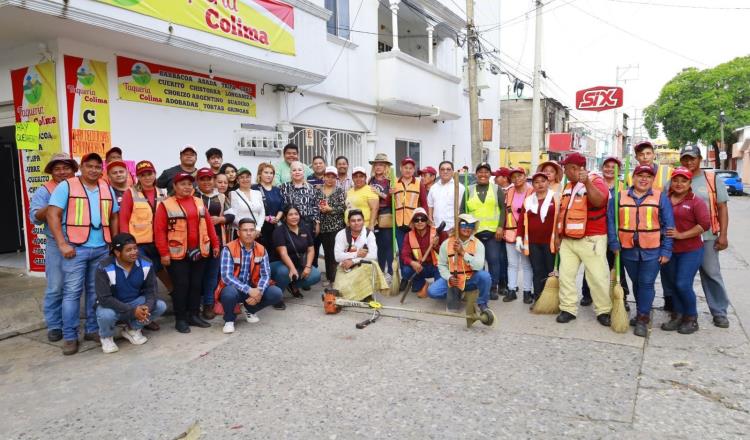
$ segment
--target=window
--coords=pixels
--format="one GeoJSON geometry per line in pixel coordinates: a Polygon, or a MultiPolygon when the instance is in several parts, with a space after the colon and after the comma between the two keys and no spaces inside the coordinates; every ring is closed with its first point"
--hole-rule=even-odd
{"type": "Polygon", "coordinates": [[[402,140],[396,140],[395,144],[396,156],[396,164],[400,164],[401,160],[408,156],[415,160],[417,170],[420,169],[420,143],[418,142],[402,140]]]}
{"type": "Polygon", "coordinates": [[[480,130],[482,134],[482,140],[485,142],[491,142],[493,134],[493,119],[480,119],[480,130]]]}
{"type": "Polygon", "coordinates": [[[350,35],[349,26],[349,0],[325,0],[325,8],[332,12],[332,13],[327,23],[327,32],[345,39],[349,39],[350,35]]]}

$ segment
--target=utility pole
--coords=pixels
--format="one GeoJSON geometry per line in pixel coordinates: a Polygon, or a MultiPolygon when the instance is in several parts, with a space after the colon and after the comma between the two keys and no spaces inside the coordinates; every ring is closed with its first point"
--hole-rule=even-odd
{"type": "Polygon", "coordinates": [[[471,169],[479,164],[481,160],[482,145],[479,130],[477,73],[477,62],[476,58],[477,40],[477,36],[474,21],[474,0],[466,0],[467,38],[468,72],[468,84],[471,143],[471,169]]]}
{"type": "MultiPolygon", "coordinates": [[[[497,86],[498,112],[497,132],[498,144],[498,160],[501,153],[502,145],[502,102],[501,91],[502,79],[503,75],[498,72],[497,79],[498,79],[497,86]]],[[[500,51],[501,47],[501,29],[502,28],[498,27],[497,32],[497,50],[500,51]]],[[[500,23],[502,14],[501,13],[501,1],[497,1],[498,8],[497,23],[500,23]]]]}
{"type": "MultiPolygon", "coordinates": [[[[724,159],[724,169],[729,169],[729,156],[726,152],[724,133],[725,123],[726,119],[725,116],[725,112],[721,109],[719,118],[720,124],[720,137],[721,141],[720,156],[719,158],[721,159],[721,155],[723,152],[726,156],[726,159],[724,159]]],[[[717,160],[717,164],[722,162],[718,161],[717,160]]]]}
{"type": "Polygon", "coordinates": [[[532,88],[533,88],[532,110],[531,137],[531,167],[529,172],[534,173],[539,162],[539,154],[541,149],[542,135],[541,83],[541,60],[542,38],[542,8],[543,4],[541,0],[536,0],[535,37],[534,67],[532,88]]]}
{"type": "MultiPolygon", "coordinates": [[[[616,66],[616,79],[615,86],[618,88],[621,82],[626,82],[629,80],[637,79],[637,77],[633,78],[625,78],[625,74],[631,70],[635,70],[637,76],[639,68],[639,65],[616,66]]],[[[617,156],[618,152],[616,149],[617,144],[618,120],[617,116],[618,114],[617,109],[613,109],[613,124],[612,145],[610,151],[611,155],[617,156]]],[[[625,151],[625,145],[623,145],[623,149],[619,152],[622,156],[624,158],[626,154],[631,154],[625,151]]]]}

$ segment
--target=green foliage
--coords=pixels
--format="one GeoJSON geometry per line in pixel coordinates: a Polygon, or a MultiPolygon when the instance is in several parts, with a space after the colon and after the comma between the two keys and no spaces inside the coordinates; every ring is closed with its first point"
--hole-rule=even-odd
{"type": "Polygon", "coordinates": [[[686,144],[700,142],[718,147],[721,136],[719,115],[721,111],[725,111],[725,143],[730,146],[735,140],[733,130],[750,124],[750,56],[744,56],[709,69],[686,68],[664,85],[657,100],[644,110],[644,124],[652,138],[657,138],[659,123],[672,146],[680,147],[686,144]]]}

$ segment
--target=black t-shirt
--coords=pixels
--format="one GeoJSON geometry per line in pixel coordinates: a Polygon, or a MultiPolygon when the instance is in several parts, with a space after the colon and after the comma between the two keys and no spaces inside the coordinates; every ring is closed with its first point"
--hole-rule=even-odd
{"type": "Polygon", "coordinates": [[[305,259],[308,248],[314,246],[313,235],[306,227],[300,224],[298,234],[296,234],[287,228],[286,224],[281,224],[273,231],[273,251],[270,257],[271,261],[279,261],[280,259],[276,250],[277,247],[284,246],[287,248],[287,252],[291,260],[297,269],[303,268],[306,264],[305,259]]]}

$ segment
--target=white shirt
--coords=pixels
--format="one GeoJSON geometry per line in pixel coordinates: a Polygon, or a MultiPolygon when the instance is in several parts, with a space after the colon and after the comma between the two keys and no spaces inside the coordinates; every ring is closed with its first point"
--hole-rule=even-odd
{"type": "Polygon", "coordinates": [[[256,230],[260,231],[265,221],[265,209],[260,191],[256,190],[250,190],[251,195],[249,199],[244,192],[238,189],[231,192],[231,208],[235,215],[234,222],[234,226],[239,226],[239,221],[245,218],[255,219],[256,223],[256,230]]]}
{"type": "MultiPolygon", "coordinates": [[[[430,189],[427,198],[428,207],[433,210],[433,221],[436,226],[445,221],[445,229],[446,231],[454,227],[454,184],[451,178],[447,183],[443,184],[441,179],[437,179],[430,189]]],[[[464,194],[465,189],[463,185],[459,184],[459,206],[464,194]]]]}
{"type": "MultiPolygon", "coordinates": [[[[349,245],[346,236],[346,228],[339,231],[336,235],[335,240],[334,255],[337,262],[340,263],[346,260],[352,260],[355,264],[360,262],[362,258],[357,257],[357,252],[348,252],[349,245]]],[[[357,239],[352,241],[352,245],[356,247],[358,250],[363,248],[366,243],[368,250],[368,254],[363,258],[372,261],[377,261],[377,247],[375,235],[373,231],[369,231],[365,238],[365,230],[364,227],[362,232],[357,239]]]]}

